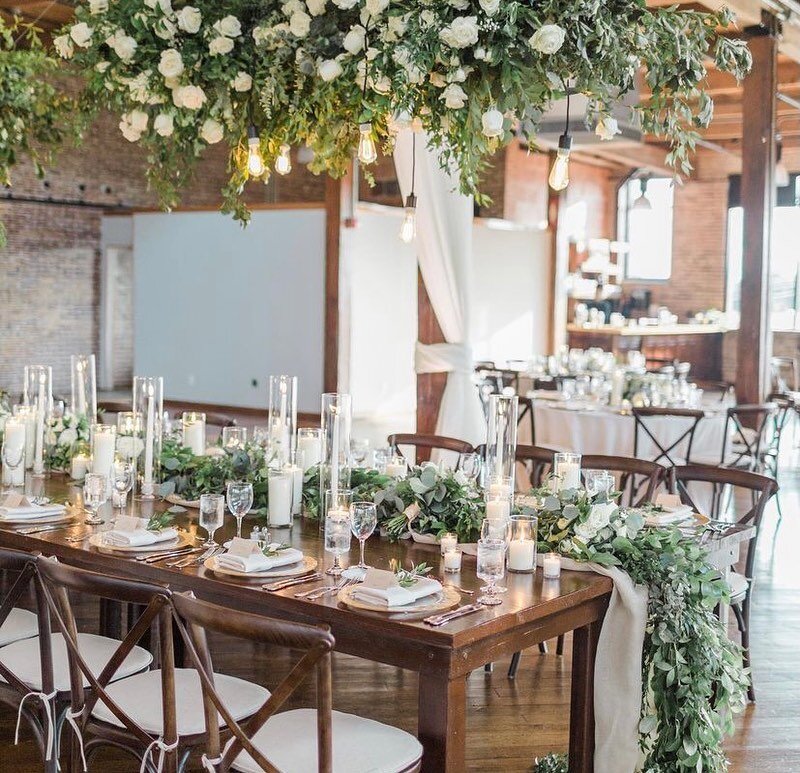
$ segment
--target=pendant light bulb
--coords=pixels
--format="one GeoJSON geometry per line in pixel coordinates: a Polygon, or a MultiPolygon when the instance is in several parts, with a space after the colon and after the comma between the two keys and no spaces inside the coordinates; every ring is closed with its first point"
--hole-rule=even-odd
{"type": "Polygon", "coordinates": [[[275,164],[275,169],[278,174],[287,175],[292,171],[292,165],[290,151],[290,146],[287,144],[282,144],[280,148],[280,153],[276,159],[275,164]]]}
{"type": "Polygon", "coordinates": [[[248,131],[248,148],[247,167],[250,177],[258,178],[265,172],[265,165],[260,150],[260,141],[256,131],[255,127],[251,125],[248,131]]]}
{"type": "Polygon", "coordinates": [[[556,191],[564,190],[569,185],[569,159],[572,143],[572,139],[570,135],[566,133],[559,137],[558,148],[556,157],[553,163],[549,177],[549,184],[552,189],[556,191]]]}
{"type": "Polygon", "coordinates": [[[405,206],[405,214],[400,229],[399,236],[402,241],[407,244],[411,243],[416,238],[416,207],[417,199],[414,194],[410,194],[406,199],[405,206]]]}
{"type": "Polygon", "coordinates": [[[359,128],[360,136],[358,150],[358,160],[363,164],[370,164],[375,162],[377,158],[377,150],[372,135],[372,123],[360,123],[359,128]]]}

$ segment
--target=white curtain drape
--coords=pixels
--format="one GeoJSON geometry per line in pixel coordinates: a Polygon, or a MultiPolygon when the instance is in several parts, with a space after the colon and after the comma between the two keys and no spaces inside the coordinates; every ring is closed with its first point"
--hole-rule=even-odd
{"type": "MultiPolygon", "coordinates": [[[[416,244],[420,270],[433,308],[447,343],[431,345],[417,343],[415,365],[416,373],[447,372],[448,376],[436,427],[437,434],[458,438],[474,444],[485,441],[485,422],[477,390],[473,381],[473,361],[470,340],[470,304],[472,273],[472,235],[473,199],[459,193],[457,176],[442,169],[435,154],[428,150],[426,136],[420,132],[416,138],[416,158],[415,193],[418,199],[416,244]]],[[[411,189],[413,132],[406,130],[399,133],[393,157],[404,201],[411,189]]]]}

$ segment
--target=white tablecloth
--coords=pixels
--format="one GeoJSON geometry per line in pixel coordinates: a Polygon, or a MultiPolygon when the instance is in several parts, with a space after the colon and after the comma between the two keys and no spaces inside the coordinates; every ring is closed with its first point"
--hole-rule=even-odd
{"type": "MultiPolygon", "coordinates": [[[[545,401],[535,402],[535,421],[536,445],[563,451],[594,455],[633,456],[635,428],[634,418],[606,408],[592,410],[565,410],[545,401]]],[[[726,413],[717,411],[708,413],[699,423],[695,432],[690,462],[699,463],[719,464],[726,421],[726,413]]],[[[663,447],[667,447],[683,433],[691,423],[691,419],[660,417],[646,418],[647,425],[663,447]]],[[[651,460],[657,455],[657,450],[648,436],[641,430],[638,458],[651,460]]],[[[670,454],[675,461],[683,461],[686,445],[685,440],[670,454]]],[[[521,442],[530,442],[527,421],[520,428],[521,442]]]]}

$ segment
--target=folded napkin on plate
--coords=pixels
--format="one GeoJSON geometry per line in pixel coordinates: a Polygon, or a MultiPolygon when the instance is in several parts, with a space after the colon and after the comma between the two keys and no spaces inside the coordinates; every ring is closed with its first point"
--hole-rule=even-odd
{"type": "Polygon", "coordinates": [[[24,495],[12,492],[0,499],[0,520],[10,519],[17,520],[34,520],[44,517],[50,517],[62,514],[66,509],[64,505],[57,504],[37,505],[24,495]]]}
{"type": "Polygon", "coordinates": [[[388,608],[400,607],[405,606],[427,596],[437,593],[442,590],[442,585],[437,580],[426,578],[419,578],[412,586],[405,588],[401,586],[393,572],[375,569],[368,569],[363,582],[352,591],[353,597],[369,603],[384,605],[388,608]]]}
{"type": "Polygon", "coordinates": [[[256,542],[236,537],[232,540],[229,550],[216,558],[220,567],[245,573],[270,570],[276,568],[297,563],[303,559],[303,553],[299,550],[292,548],[277,550],[278,544],[268,546],[276,552],[274,556],[268,556],[263,553],[256,542]]]}
{"type": "Polygon", "coordinates": [[[646,517],[645,522],[649,525],[667,525],[685,520],[692,515],[693,511],[691,507],[682,503],[677,495],[667,494],[660,494],[656,497],[655,504],[662,508],[662,512],[651,513],[646,517]]]}
{"type": "Polygon", "coordinates": [[[144,547],[158,543],[174,540],[179,535],[174,528],[168,528],[157,531],[146,530],[148,519],[129,516],[121,516],[116,519],[114,529],[104,533],[104,542],[109,545],[120,547],[144,547]]]}

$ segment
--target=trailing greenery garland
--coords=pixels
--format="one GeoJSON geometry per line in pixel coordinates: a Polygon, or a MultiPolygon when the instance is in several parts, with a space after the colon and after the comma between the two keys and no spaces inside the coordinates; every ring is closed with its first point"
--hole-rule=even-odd
{"type": "Polygon", "coordinates": [[[59,55],[74,62],[87,81],[83,102],[86,112],[107,108],[121,117],[120,128],[127,140],[140,143],[148,150],[148,175],[165,206],[174,206],[198,155],[210,144],[225,143],[230,150],[230,181],[225,190],[226,209],[245,220],[248,214],[240,199],[244,183],[262,170],[247,170],[248,127],[255,126],[258,147],[269,169],[285,145],[308,145],[314,152],[312,171],[342,175],[360,140],[359,125],[365,124],[368,137],[390,149],[397,129],[408,126],[425,131],[442,164],[457,166],[463,192],[479,194],[479,177],[488,157],[520,132],[534,147],[543,112],[569,92],[586,96],[586,121],[605,140],[618,133],[613,106],[633,101],[632,118],[646,132],[666,138],[672,146],[666,161],[688,172],[697,128],[709,125],[713,104],[702,88],[706,75],[704,60],[709,55],[717,68],[741,77],[751,65],[746,44],[722,34],[732,19],[726,10],[713,13],[646,7],[644,0],[541,0],[537,3],[488,0],[189,0],[88,0],[77,5],[75,21],[53,40],[59,55]],[[637,78],[643,68],[650,95],[637,103],[637,78]]]}

